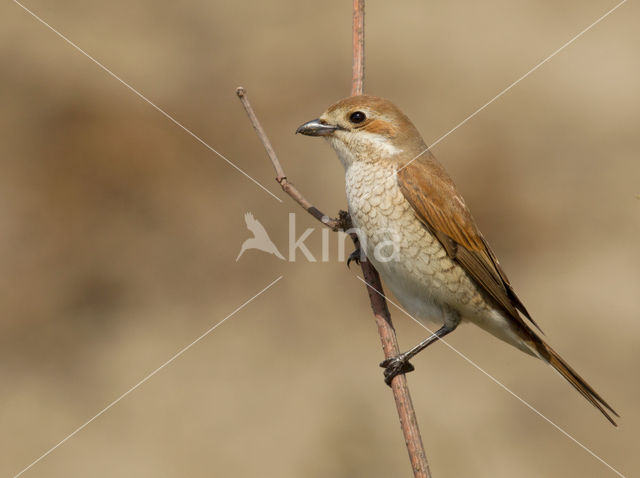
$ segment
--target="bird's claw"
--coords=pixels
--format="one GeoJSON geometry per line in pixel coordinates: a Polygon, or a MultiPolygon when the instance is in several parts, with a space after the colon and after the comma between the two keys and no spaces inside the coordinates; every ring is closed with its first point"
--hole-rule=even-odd
{"type": "Polygon", "coordinates": [[[361,261],[361,251],[359,247],[358,249],[354,250],[349,256],[346,263],[348,268],[350,268],[350,264],[353,260],[357,265],[360,265],[361,261]]]}
{"type": "Polygon", "coordinates": [[[414,366],[401,354],[400,355],[386,359],[379,364],[381,367],[385,368],[384,373],[384,380],[387,385],[391,386],[391,382],[393,378],[397,375],[401,374],[405,374],[415,370],[414,366]]]}

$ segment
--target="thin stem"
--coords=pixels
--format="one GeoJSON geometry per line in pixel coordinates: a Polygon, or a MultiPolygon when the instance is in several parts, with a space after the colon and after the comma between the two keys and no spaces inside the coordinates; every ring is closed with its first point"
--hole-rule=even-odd
{"type": "Polygon", "coordinates": [[[341,229],[341,224],[339,219],[335,219],[328,217],[310,203],[287,178],[268,137],[261,125],[250,103],[244,87],[237,87],[236,92],[254,128],[270,159],[276,173],[276,180],[280,185],[285,193],[286,193],[315,218],[335,231],[341,229]]]}
{"type": "Polygon", "coordinates": [[[353,52],[352,75],[352,81],[351,96],[363,95],[364,71],[364,4],[364,0],[353,0],[353,19],[352,32],[353,52]]]}
{"type": "MultiPolygon", "coordinates": [[[[406,375],[398,375],[393,378],[391,385],[402,429],[415,478],[431,478],[431,476],[407,382],[406,375]]],[[[348,213],[341,211],[338,219],[329,218],[309,202],[289,181],[266,134],[252,108],[244,88],[238,87],[236,92],[252,124],[270,159],[276,173],[276,180],[287,194],[318,220],[335,231],[351,229],[351,222],[348,213]]],[[[360,263],[367,286],[367,290],[381,340],[385,358],[390,358],[399,354],[399,349],[389,310],[384,296],[379,274],[369,261],[364,260],[360,263]]],[[[353,47],[352,96],[363,94],[364,72],[364,0],[353,0],[353,47]]],[[[359,245],[358,237],[352,233],[351,237],[357,249],[359,245]]]]}
{"type": "MultiPolygon", "coordinates": [[[[408,387],[406,375],[397,375],[392,379],[391,386],[395,401],[413,472],[415,478],[431,478],[431,475],[414,408],[408,387]]],[[[385,358],[392,358],[400,353],[395,333],[386,301],[383,293],[379,275],[375,268],[369,262],[362,261],[361,265],[364,278],[381,340],[385,358]]]]}
{"type": "MultiPolygon", "coordinates": [[[[392,380],[391,385],[403,433],[415,478],[432,478],[425,451],[405,375],[401,374],[395,376],[392,380]]],[[[383,348],[385,358],[390,358],[399,354],[399,347],[387,304],[384,298],[382,286],[378,272],[369,261],[362,261],[361,266],[370,300],[383,348]]],[[[351,96],[363,95],[364,71],[364,0],[353,0],[353,63],[351,96]]]]}

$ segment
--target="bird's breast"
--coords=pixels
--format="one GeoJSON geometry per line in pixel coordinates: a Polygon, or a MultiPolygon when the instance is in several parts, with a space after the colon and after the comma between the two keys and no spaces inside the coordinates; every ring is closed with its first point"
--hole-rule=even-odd
{"type": "MultiPolygon", "coordinates": [[[[483,301],[474,284],[461,267],[450,258],[440,243],[416,217],[412,208],[399,188],[393,167],[371,163],[355,162],[346,171],[346,190],[350,214],[366,254],[394,294],[408,311],[418,318],[431,318],[424,315],[433,316],[432,306],[451,306],[457,309],[482,307],[483,301]]],[[[463,314],[472,311],[458,310],[463,314]]]]}

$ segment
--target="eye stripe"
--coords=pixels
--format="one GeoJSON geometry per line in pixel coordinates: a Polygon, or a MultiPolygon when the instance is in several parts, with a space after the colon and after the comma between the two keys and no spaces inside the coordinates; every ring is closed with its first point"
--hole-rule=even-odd
{"type": "Polygon", "coordinates": [[[393,126],[393,125],[386,121],[380,119],[376,119],[369,122],[363,129],[372,133],[379,134],[385,136],[391,136],[395,135],[396,131],[393,126]]]}

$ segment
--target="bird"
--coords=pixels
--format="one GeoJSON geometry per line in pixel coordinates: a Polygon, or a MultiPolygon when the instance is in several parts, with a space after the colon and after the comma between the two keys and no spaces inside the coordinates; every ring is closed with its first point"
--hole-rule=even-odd
{"type": "Polygon", "coordinates": [[[389,100],[369,95],[359,95],[343,99],[330,106],[321,116],[298,127],[296,133],[324,138],[334,150],[345,169],[345,181],[348,210],[363,253],[380,274],[384,282],[407,312],[416,319],[439,326],[436,332],[409,350],[382,362],[386,384],[390,385],[394,376],[412,371],[415,367],[408,361],[428,346],[455,330],[460,323],[472,323],[523,352],[547,362],[616,427],[613,415],[620,416],[541,336],[542,332],[516,294],[497,258],[479,229],[465,202],[448,173],[431,152],[411,120],[389,100]]]}
{"type": "Polygon", "coordinates": [[[257,249],[274,255],[283,260],[285,259],[271,240],[262,224],[254,217],[252,213],[247,212],[244,217],[247,228],[252,232],[254,237],[245,240],[241,246],[241,249],[236,259],[236,263],[247,249],[257,249]]]}

